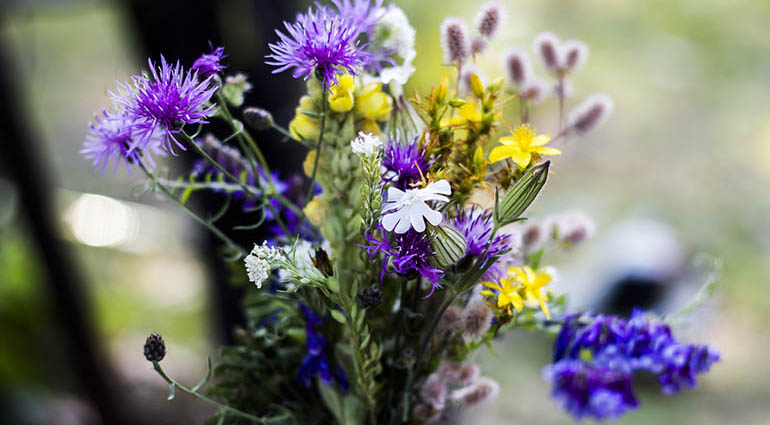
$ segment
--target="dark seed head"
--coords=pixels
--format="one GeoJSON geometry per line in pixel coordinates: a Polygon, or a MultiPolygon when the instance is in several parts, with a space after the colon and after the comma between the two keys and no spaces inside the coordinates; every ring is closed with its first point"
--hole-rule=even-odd
{"type": "Polygon", "coordinates": [[[253,107],[248,107],[243,112],[244,121],[257,130],[262,131],[270,129],[274,123],[272,114],[265,109],[253,107]]]}
{"type": "Polygon", "coordinates": [[[377,307],[381,302],[383,296],[381,290],[377,287],[370,287],[364,289],[358,296],[359,300],[361,304],[365,309],[369,309],[377,307]]]}
{"type": "Polygon", "coordinates": [[[166,354],[166,350],[165,343],[162,337],[157,333],[152,333],[146,340],[144,347],[144,355],[147,360],[151,362],[160,362],[164,358],[166,354]]]}

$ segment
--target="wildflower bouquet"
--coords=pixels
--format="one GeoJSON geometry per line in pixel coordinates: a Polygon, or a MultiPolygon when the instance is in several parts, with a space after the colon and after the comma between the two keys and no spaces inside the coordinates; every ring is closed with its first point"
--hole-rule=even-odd
{"type": "Polygon", "coordinates": [[[568,78],[582,66],[588,54],[585,44],[546,33],[536,36],[533,47],[550,81],[537,77],[525,51],[514,47],[503,56],[503,77],[488,81],[474,65],[505,21],[504,10],[495,1],[482,6],[471,29],[462,19],[446,18],[440,30],[445,63],[452,74],[407,98],[403,88],[414,71],[414,31],[402,10],[379,0],[332,0],[333,5],[316,4],[279,32],[266,63],[307,82],[307,93],[299,99],[294,118],[285,129],[266,110],[242,105],[249,85],[244,75],[227,75],[222,46],[200,57],[189,70],[164,58],[110,93],[116,105],[94,119],[82,152],[102,173],[109,163],[142,169],[148,179],[147,189],[164,194],[223,241],[227,257],[235,262],[234,283],[252,282],[243,302],[247,324],[236,331],[237,345],[223,348],[215,368],[197,385],[188,388],[167,375],[159,365],[167,349],[157,333],[147,339],[144,354],[170,386],[170,399],[179,389],[218,407],[211,423],[423,424],[442,420],[495,397],[500,387],[471,362],[474,354],[513,328],[524,328],[556,335],[553,357],[543,374],[557,403],[576,418],[616,418],[638,405],[631,380],[638,370],[655,374],[665,394],[689,387],[720,357],[709,347],[678,342],[665,319],[638,310],[630,318],[567,312],[565,299],[550,288],[555,272],[543,264],[548,250],[575,246],[591,236],[593,224],[583,215],[571,214],[524,222],[527,210],[545,185],[560,143],[591,131],[611,113],[612,101],[605,95],[591,95],[567,115],[568,78]],[[275,131],[308,148],[304,169],[307,179],[282,180],[264,158],[252,131],[275,131]],[[222,194],[223,208],[242,207],[244,224],[234,229],[218,229],[217,217],[202,218],[187,205],[190,197],[201,190],[222,194]],[[552,138],[531,126],[536,105],[551,98],[558,102],[559,118],[552,138]],[[198,161],[187,175],[171,179],[156,165],[155,158],[177,156],[182,150],[196,155],[198,161]],[[268,225],[275,236],[246,249],[231,240],[230,232],[247,232],[268,225]],[[223,120],[233,131],[223,139],[205,131],[212,120],[223,120]],[[507,109],[519,118],[515,125],[504,120],[507,109]],[[215,383],[203,393],[213,372],[215,383]]]}

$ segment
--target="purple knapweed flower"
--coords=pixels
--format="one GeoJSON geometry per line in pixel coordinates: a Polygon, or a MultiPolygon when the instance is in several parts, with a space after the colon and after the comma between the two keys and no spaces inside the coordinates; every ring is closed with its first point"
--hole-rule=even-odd
{"type": "Polygon", "coordinates": [[[184,125],[201,124],[209,123],[205,119],[216,111],[216,106],[208,103],[217,88],[211,84],[211,77],[199,82],[197,72],[185,72],[179,61],[172,67],[161,54],[161,63],[158,67],[148,58],[150,73],[132,77],[129,83],[119,83],[117,92],[110,93],[115,102],[124,108],[127,116],[132,122],[136,137],[136,145],[130,149],[144,148],[152,137],[159,133],[163,148],[174,154],[172,142],[185,151],[184,146],[173,136],[179,133],[184,125]]]}
{"type": "Polygon", "coordinates": [[[218,47],[214,48],[210,43],[211,52],[200,56],[193,64],[191,68],[192,71],[197,71],[202,78],[207,78],[210,76],[217,74],[226,68],[221,62],[227,55],[224,54],[224,47],[218,47]]]}
{"type": "Polygon", "coordinates": [[[438,281],[445,274],[442,270],[434,267],[431,261],[433,254],[430,237],[427,232],[418,232],[412,229],[402,234],[392,233],[388,236],[380,224],[373,232],[365,234],[365,238],[369,245],[363,245],[371,259],[380,252],[383,256],[381,267],[381,281],[385,273],[390,273],[387,265],[392,264],[394,271],[400,274],[408,275],[415,272],[432,283],[432,289],[426,297],[430,296],[437,289],[442,288],[438,281]]]}
{"type": "MultiPolygon", "coordinates": [[[[501,255],[511,249],[511,236],[506,234],[498,234],[490,241],[493,226],[492,213],[474,206],[470,209],[461,211],[454,219],[454,226],[466,238],[466,254],[476,257],[484,256],[484,261],[497,256],[501,255]]],[[[484,275],[484,279],[491,279],[495,280],[500,277],[503,273],[502,265],[497,262],[488,268],[484,275]]]]}
{"type": "Polygon", "coordinates": [[[270,60],[265,63],[279,67],[272,72],[277,73],[290,69],[294,78],[308,79],[313,71],[322,80],[323,86],[327,88],[336,83],[337,76],[346,73],[355,74],[369,64],[371,56],[357,40],[362,32],[361,23],[353,18],[340,15],[330,8],[316,4],[315,9],[311,6],[305,14],[298,14],[294,23],[283,22],[287,32],[276,31],[280,41],[269,44],[272,54],[265,56],[270,60]]]}
{"type": "Polygon", "coordinates": [[[604,367],[597,367],[580,360],[564,360],[547,367],[544,371],[544,378],[552,383],[551,395],[560,405],[563,409],[579,420],[587,417],[597,420],[614,419],[637,407],[639,403],[634,393],[630,374],[604,367]]]}
{"type": "Polygon", "coordinates": [[[387,10],[382,8],[382,4],[383,0],[374,0],[374,3],[370,0],[331,0],[336,8],[338,15],[345,20],[353,23],[358,28],[361,33],[370,34],[387,10]]]}
{"type": "Polygon", "coordinates": [[[430,164],[426,156],[425,150],[420,148],[415,140],[411,143],[402,143],[397,140],[391,139],[385,149],[382,161],[382,165],[387,171],[382,179],[396,187],[403,190],[411,188],[410,185],[418,183],[428,172],[430,168],[430,164]]]}
{"type": "Polygon", "coordinates": [[[123,113],[114,113],[104,110],[101,115],[94,115],[94,121],[89,124],[89,131],[80,153],[87,159],[93,161],[94,169],[100,171],[102,176],[109,163],[114,161],[114,173],[121,163],[125,163],[129,173],[132,165],[141,162],[150,169],[155,165],[151,154],[163,154],[159,148],[160,144],[157,138],[152,138],[145,143],[144,149],[134,149],[133,130],[133,121],[123,113]]]}

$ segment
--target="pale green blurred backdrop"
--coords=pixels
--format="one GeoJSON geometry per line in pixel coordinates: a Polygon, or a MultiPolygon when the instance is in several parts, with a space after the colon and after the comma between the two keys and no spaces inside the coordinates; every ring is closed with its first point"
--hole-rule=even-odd
{"type": "MultiPolygon", "coordinates": [[[[548,29],[563,37],[584,40],[591,49],[587,64],[572,80],[575,92],[568,105],[593,92],[605,92],[615,99],[615,111],[608,123],[585,138],[560,146],[565,153],[555,161],[555,174],[533,209],[535,216],[575,209],[587,210],[598,222],[597,237],[572,253],[548,258],[562,268],[560,285],[580,299],[592,283],[581,264],[598,264],[610,234],[624,223],[651,220],[666,225],[688,253],[704,252],[722,259],[724,266],[720,289],[693,326],[682,330],[686,339],[711,342],[722,352],[722,360],[695,390],[672,397],[660,396],[653,385],[640,388],[643,408],[626,416],[619,423],[770,424],[770,362],[766,361],[770,343],[770,281],[770,121],[770,1],[698,0],[619,1],[505,0],[508,16],[501,33],[477,64],[491,79],[502,75],[500,52],[513,45],[530,50],[533,36],[548,29]]],[[[214,353],[203,267],[186,245],[200,238],[196,227],[170,206],[147,197],[141,200],[131,197],[141,178],[121,172],[100,179],[77,154],[90,117],[107,103],[106,91],[145,64],[138,55],[120,4],[108,2],[50,3],[9,7],[0,36],[12,47],[24,80],[25,102],[45,142],[44,152],[58,182],[62,233],[87,271],[99,329],[119,370],[161,403],[166,390],[142,359],[140,347],[148,330],[161,330],[171,348],[165,368],[182,380],[193,381],[203,371],[206,356],[214,353]],[[124,225],[116,234],[89,235],[81,223],[109,219],[124,225]],[[98,194],[116,198],[99,198],[83,194],[98,194]]],[[[549,361],[551,340],[539,335],[520,333],[509,336],[479,357],[484,373],[500,381],[502,390],[497,401],[469,414],[468,420],[486,424],[572,423],[549,399],[539,371],[549,361]]],[[[0,183],[0,309],[32,322],[45,322],[46,306],[39,301],[35,262],[23,228],[14,225],[12,189],[0,183]]],[[[410,87],[424,90],[450,69],[441,66],[438,26],[446,15],[472,19],[479,4],[470,1],[444,0],[440,1],[398,1],[417,30],[417,70],[410,87]]],[[[0,378],[33,400],[54,399],[67,394],[16,345],[0,343],[0,378]]],[[[552,102],[538,111],[534,122],[540,131],[553,132],[555,118],[552,102]]],[[[24,340],[16,325],[2,325],[2,339],[24,340]]],[[[262,45],[230,55],[265,53],[262,45]]]]}

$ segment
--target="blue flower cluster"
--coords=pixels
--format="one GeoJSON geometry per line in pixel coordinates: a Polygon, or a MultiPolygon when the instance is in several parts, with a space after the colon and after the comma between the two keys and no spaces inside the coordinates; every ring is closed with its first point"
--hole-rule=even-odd
{"type": "Polygon", "coordinates": [[[326,338],[317,332],[317,327],[322,324],[322,319],[306,305],[300,302],[299,307],[305,320],[307,353],[303,362],[298,371],[298,378],[304,386],[310,387],[314,377],[318,377],[324,384],[329,385],[337,384],[343,393],[347,392],[349,384],[347,378],[341,368],[336,367],[336,373],[332,372],[325,350],[327,342],[326,338]]]}
{"type": "Polygon", "coordinates": [[[633,393],[632,374],[637,371],[646,371],[656,375],[662,390],[665,394],[673,394],[685,387],[693,388],[696,384],[698,375],[708,371],[713,363],[719,361],[719,354],[709,346],[680,343],[674,338],[668,325],[650,317],[639,310],[635,310],[630,318],[626,319],[614,316],[596,315],[568,315],[555,342],[552,365],[545,368],[545,377],[552,382],[552,394],[568,412],[578,419],[588,417],[599,420],[615,418],[639,405],[633,393]]]}

